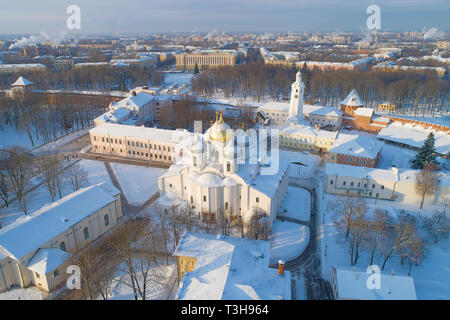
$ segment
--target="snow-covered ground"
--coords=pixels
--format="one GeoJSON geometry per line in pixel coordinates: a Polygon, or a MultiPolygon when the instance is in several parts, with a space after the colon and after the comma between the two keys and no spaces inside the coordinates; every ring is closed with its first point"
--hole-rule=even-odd
{"type": "Polygon", "coordinates": [[[46,298],[47,296],[48,295],[36,287],[32,287],[24,289],[17,287],[18,288],[13,288],[8,291],[1,293],[0,294],[0,300],[42,300],[46,298]]]}
{"type": "MultiPolygon", "coordinates": [[[[11,126],[7,126],[2,130],[0,132],[0,146],[1,148],[13,145],[19,145],[24,147],[28,149],[30,149],[33,147],[29,138],[26,132],[24,131],[19,131],[15,129],[15,128],[11,126]]],[[[37,143],[38,145],[43,143],[44,142],[39,143],[39,140],[37,143]]]]}
{"type": "Polygon", "coordinates": [[[158,178],[168,170],[166,169],[130,165],[118,163],[111,163],[112,168],[128,201],[133,205],[142,205],[153,195],[158,192],[158,178]]]}
{"type": "MultiPolygon", "coordinates": [[[[29,149],[38,148],[33,151],[35,152],[43,147],[44,141],[42,138],[37,140],[35,135],[33,135],[34,147],[32,144],[26,131],[20,131],[11,126],[7,126],[2,130],[0,132],[0,147],[5,147],[9,146],[16,145],[22,146],[29,149]],[[42,146],[41,148],[36,147],[42,146]]],[[[63,146],[69,143],[79,137],[83,135],[87,134],[90,128],[85,128],[61,137],[56,140],[45,145],[45,147],[55,148],[63,146]]]]}
{"type": "Polygon", "coordinates": [[[190,84],[191,79],[194,75],[191,73],[167,73],[164,79],[164,83],[167,87],[168,85],[175,86],[180,86],[188,84],[190,84]]]}
{"type": "MultiPolygon", "coordinates": [[[[158,266],[153,266],[149,274],[151,279],[156,278],[147,282],[146,300],[158,300],[173,299],[177,289],[175,282],[177,277],[176,268],[176,264],[170,262],[168,266],[161,259],[158,266]]],[[[132,287],[126,284],[131,284],[130,277],[126,271],[126,267],[123,263],[119,268],[115,278],[109,298],[112,300],[133,300],[135,299],[132,287]]],[[[138,272],[138,278],[141,279],[141,273],[138,272]]]]}
{"type": "MultiPolygon", "coordinates": [[[[103,163],[99,161],[83,159],[77,163],[88,172],[88,185],[96,184],[105,181],[112,183],[105,167],[103,163]]],[[[47,188],[46,185],[41,185],[29,194],[30,201],[28,205],[29,213],[30,213],[39,209],[45,205],[51,203],[51,197],[47,188]]],[[[15,201],[7,208],[3,208],[2,214],[0,217],[0,222],[3,228],[20,218],[25,218],[24,214],[18,205],[17,201],[15,201]]],[[[62,190],[62,195],[63,197],[73,192],[72,186],[68,184],[65,184],[62,190]]],[[[36,183],[39,182],[35,179],[36,183]]]]}
{"type": "Polygon", "coordinates": [[[287,217],[304,221],[309,221],[311,212],[311,198],[309,192],[305,189],[292,186],[289,186],[287,193],[283,201],[279,214],[280,215],[287,217]]]}
{"type": "Polygon", "coordinates": [[[309,228],[306,226],[294,223],[288,222],[275,221],[272,226],[272,238],[270,258],[270,264],[275,264],[280,259],[287,261],[294,259],[302,253],[306,247],[309,241],[309,228]]]}
{"type": "MultiPolygon", "coordinates": [[[[412,266],[411,275],[414,279],[417,297],[419,299],[450,299],[450,239],[442,240],[435,245],[428,245],[424,260],[419,266],[412,266]]],[[[341,240],[334,225],[334,216],[332,212],[326,212],[326,202],[333,201],[340,196],[329,195],[325,195],[325,199],[320,202],[319,209],[321,217],[319,222],[322,222],[322,218],[325,212],[325,224],[320,227],[318,234],[320,239],[320,243],[322,258],[322,274],[325,279],[331,280],[331,266],[350,268],[350,256],[344,244],[341,240]]],[[[407,212],[416,216],[423,214],[427,215],[434,212],[433,210],[419,210],[396,203],[391,203],[378,201],[376,205],[372,202],[368,201],[370,207],[377,207],[385,209],[392,213],[397,214],[400,207],[407,208],[407,212]]],[[[391,273],[393,269],[396,275],[407,275],[409,270],[409,264],[401,265],[399,257],[391,257],[387,263],[383,273],[391,273]]],[[[365,269],[369,266],[370,258],[367,251],[363,251],[356,266],[359,269],[365,269]]],[[[383,257],[375,256],[375,264],[382,265],[383,257]]]]}

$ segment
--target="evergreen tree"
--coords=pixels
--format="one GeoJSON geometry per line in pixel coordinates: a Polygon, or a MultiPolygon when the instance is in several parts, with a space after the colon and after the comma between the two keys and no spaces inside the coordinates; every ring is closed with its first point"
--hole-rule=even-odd
{"type": "Polygon", "coordinates": [[[199,72],[199,68],[197,63],[195,63],[194,71],[194,75],[197,75],[199,72]]]}
{"type": "Polygon", "coordinates": [[[436,158],[437,156],[435,149],[435,141],[434,134],[431,132],[428,136],[415,158],[412,162],[412,168],[415,169],[422,169],[427,165],[433,165],[437,166],[438,162],[436,158]]]}

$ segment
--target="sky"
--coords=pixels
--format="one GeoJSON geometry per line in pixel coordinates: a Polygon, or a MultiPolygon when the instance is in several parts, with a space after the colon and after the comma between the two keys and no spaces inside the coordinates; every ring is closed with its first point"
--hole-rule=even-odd
{"type": "Polygon", "coordinates": [[[66,22],[69,16],[66,12],[68,5],[79,5],[81,13],[81,28],[78,33],[142,33],[165,32],[208,32],[215,29],[219,32],[284,32],[361,31],[366,28],[366,21],[370,15],[365,12],[368,6],[374,4],[381,8],[381,28],[390,31],[421,30],[435,27],[446,32],[450,31],[450,0],[272,0],[38,0],[0,0],[0,34],[17,34],[46,32],[51,34],[74,32],[67,29],[66,22]]]}

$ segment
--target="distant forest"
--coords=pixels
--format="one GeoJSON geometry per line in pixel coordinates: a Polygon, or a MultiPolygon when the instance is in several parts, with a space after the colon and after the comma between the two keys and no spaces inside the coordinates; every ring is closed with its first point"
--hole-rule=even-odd
{"type": "MultiPolygon", "coordinates": [[[[303,81],[305,85],[305,103],[337,106],[354,87],[368,107],[376,107],[379,103],[388,102],[395,104],[399,113],[432,114],[448,112],[450,86],[448,81],[439,78],[435,71],[396,71],[392,72],[378,71],[333,71],[307,70],[304,65],[302,71],[303,81]]],[[[269,65],[259,62],[244,64],[232,68],[226,68],[204,71],[192,80],[192,90],[204,98],[210,98],[218,94],[222,94],[227,98],[237,97],[259,101],[265,98],[271,98],[277,100],[285,100],[289,98],[291,84],[294,80],[297,70],[293,67],[286,67],[269,65]]]]}

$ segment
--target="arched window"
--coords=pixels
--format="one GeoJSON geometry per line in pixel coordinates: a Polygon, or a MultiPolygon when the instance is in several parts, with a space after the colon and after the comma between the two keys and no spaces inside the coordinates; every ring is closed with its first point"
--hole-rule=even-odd
{"type": "Polygon", "coordinates": [[[193,160],[193,165],[196,166],[197,166],[197,159],[194,155],[193,160]]]}
{"type": "Polygon", "coordinates": [[[59,245],[60,250],[65,251],[66,251],[66,246],[64,241],[61,241],[59,245]]]}
{"type": "Polygon", "coordinates": [[[104,221],[106,227],[107,226],[109,225],[109,217],[107,213],[104,217],[104,221]]]}
{"type": "Polygon", "coordinates": [[[227,166],[227,172],[230,172],[231,170],[231,165],[228,161],[227,166]]]}
{"type": "Polygon", "coordinates": [[[86,226],[83,230],[85,240],[88,240],[89,238],[89,231],[87,227],[86,226]]]}

